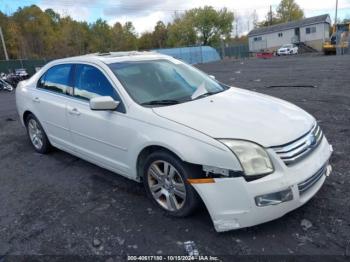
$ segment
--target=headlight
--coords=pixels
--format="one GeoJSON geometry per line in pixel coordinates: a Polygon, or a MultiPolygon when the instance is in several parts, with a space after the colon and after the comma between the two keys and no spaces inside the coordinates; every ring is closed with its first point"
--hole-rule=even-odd
{"type": "Polygon", "coordinates": [[[259,176],[268,174],[274,172],[273,166],[269,157],[266,151],[260,146],[254,143],[242,140],[238,140],[220,139],[219,141],[223,143],[236,155],[240,162],[244,170],[246,176],[259,176]]]}

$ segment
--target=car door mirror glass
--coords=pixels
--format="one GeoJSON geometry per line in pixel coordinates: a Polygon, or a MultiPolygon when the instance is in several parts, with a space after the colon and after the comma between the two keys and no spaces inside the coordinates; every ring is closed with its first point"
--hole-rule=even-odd
{"type": "Polygon", "coordinates": [[[90,108],[93,110],[113,110],[117,108],[120,103],[119,101],[115,101],[112,97],[108,96],[98,96],[100,97],[95,97],[90,99],[90,108]]]}

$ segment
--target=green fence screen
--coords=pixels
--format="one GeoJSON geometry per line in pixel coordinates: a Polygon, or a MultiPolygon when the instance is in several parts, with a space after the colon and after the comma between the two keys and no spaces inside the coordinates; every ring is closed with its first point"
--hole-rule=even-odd
{"type": "Polygon", "coordinates": [[[247,44],[244,44],[240,45],[234,45],[226,46],[223,48],[218,48],[217,50],[220,54],[221,58],[227,57],[234,58],[245,58],[249,57],[249,47],[247,44]]]}
{"type": "Polygon", "coordinates": [[[50,61],[43,59],[39,59],[37,60],[7,60],[9,61],[4,60],[0,60],[0,72],[7,73],[15,72],[13,71],[16,69],[21,68],[25,68],[29,74],[29,75],[33,75],[36,71],[35,68],[40,67],[41,67],[50,61]]]}

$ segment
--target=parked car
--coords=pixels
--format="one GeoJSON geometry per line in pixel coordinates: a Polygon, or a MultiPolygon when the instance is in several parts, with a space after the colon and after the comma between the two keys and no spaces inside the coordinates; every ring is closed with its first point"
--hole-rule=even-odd
{"type": "Polygon", "coordinates": [[[139,52],[81,56],[53,61],[46,65],[28,80],[20,82],[16,92],[17,109],[22,123],[27,129],[28,136],[35,150],[40,153],[46,153],[53,146],[119,174],[144,184],[147,193],[154,203],[170,215],[181,217],[191,214],[202,201],[206,205],[217,231],[223,231],[251,226],[275,219],[303,205],[315,195],[331,171],[329,161],[332,149],[315,118],[295,105],[276,98],[223,84],[195,68],[171,57],[155,53],[139,52]]]}
{"type": "Polygon", "coordinates": [[[20,69],[15,69],[15,75],[21,78],[22,79],[26,79],[30,76],[29,75],[26,70],[25,68],[18,68],[20,69]]]}
{"type": "Polygon", "coordinates": [[[292,44],[286,44],[284,45],[280,48],[277,50],[277,55],[287,55],[298,54],[298,47],[296,45],[292,44]]]}

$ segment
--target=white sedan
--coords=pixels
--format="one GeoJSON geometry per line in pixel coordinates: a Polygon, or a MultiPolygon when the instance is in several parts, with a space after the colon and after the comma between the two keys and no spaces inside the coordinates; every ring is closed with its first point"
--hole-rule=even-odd
{"type": "Polygon", "coordinates": [[[287,55],[298,54],[298,47],[295,45],[291,44],[288,44],[284,45],[280,48],[277,51],[277,55],[287,55]]]}
{"type": "Polygon", "coordinates": [[[202,201],[207,208],[217,231],[224,231],[251,226],[275,219],[303,205],[315,195],[331,171],[329,161],[332,149],[314,117],[294,105],[279,99],[222,84],[199,70],[173,58],[159,54],[131,52],[125,53],[96,54],[57,60],[49,63],[28,80],[20,83],[16,91],[16,102],[19,115],[34,149],[40,153],[48,153],[51,145],[119,174],[144,184],[147,194],[155,204],[171,215],[180,217],[190,215],[202,201]]]}

